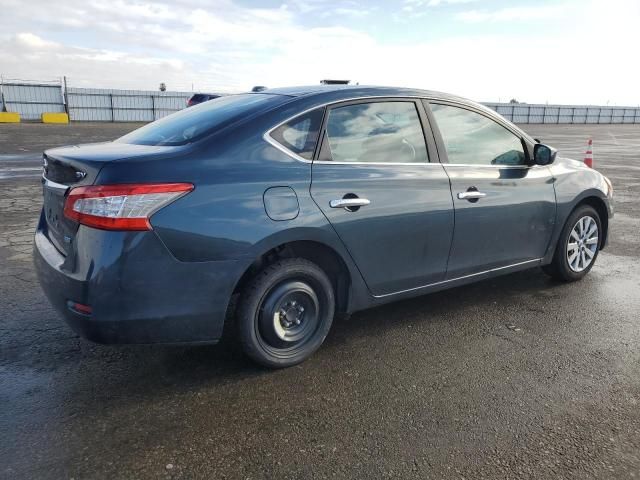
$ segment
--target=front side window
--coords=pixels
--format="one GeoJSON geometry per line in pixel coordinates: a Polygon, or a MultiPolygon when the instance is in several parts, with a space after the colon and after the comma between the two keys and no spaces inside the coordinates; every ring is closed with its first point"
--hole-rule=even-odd
{"type": "Polygon", "coordinates": [[[330,110],[326,128],[326,142],[320,159],[338,162],[389,163],[411,163],[428,162],[428,156],[424,137],[416,106],[413,102],[389,101],[357,104],[334,108],[330,110]]]}
{"type": "Polygon", "coordinates": [[[521,139],[502,126],[487,117],[466,109],[445,105],[431,104],[431,108],[444,141],[447,152],[449,164],[488,165],[524,165],[526,159],[521,139]]]}
{"type": "Polygon", "coordinates": [[[318,109],[301,115],[280,126],[271,133],[271,137],[289,150],[308,160],[312,159],[319,132],[321,125],[323,114],[323,108],[318,109]]]}

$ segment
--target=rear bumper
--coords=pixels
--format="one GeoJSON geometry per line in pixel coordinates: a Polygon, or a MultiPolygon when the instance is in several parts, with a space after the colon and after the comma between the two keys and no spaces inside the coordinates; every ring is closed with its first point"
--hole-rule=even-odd
{"type": "Polygon", "coordinates": [[[47,237],[41,223],[34,239],[34,262],[42,288],[55,309],[60,312],[72,329],[83,337],[98,343],[215,343],[222,334],[227,307],[235,284],[237,265],[235,261],[209,262],[181,262],[175,259],[153,232],[108,232],[81,226],[74,240],[73,253],[64,258],[47,237]],[[91,315],[79,314],[69,308],[69,301],[91,306],[91,315]]]}

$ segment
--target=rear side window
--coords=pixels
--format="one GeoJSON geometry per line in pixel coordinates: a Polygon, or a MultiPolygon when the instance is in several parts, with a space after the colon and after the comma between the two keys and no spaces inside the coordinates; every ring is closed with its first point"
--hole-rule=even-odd
{"type": "Polygon", "coordinates": [[[271,137],[289,150],[308,160],[312,159],[319,132],[321,125],[324,109],[320,108],[299,116],[280,126],[271,133],[271,137]]]}
{"type": "Polygon", "coordinates": [[[461,108],[445,105],[431,104],[431,108],[444,141],[447,152],[449,164],[486,165],[524,165],[526,159],[521,139],[505,128],[489,118],[475,112],[461,108]]]}
{"type": "Polygon", "coordinates": [[[181,145],[192,142],[217,129],[228,125],[242,118],[277,105],[285,101],[286,97],[264,94],[242,94],[220,97],[183,110],[146,125],[116,140],[117,142],[142,145],[153,145],[162,146],[181,145]]]}
{"type": "Polygon", "coordinates": [[[334,108],[329,113],[326,130],[326,143],[323,147],[321,159],[339,162],[376,163],[423,163],[429,161],[424,137],[416,106],[413,102],[389,101],[357,104],[334,108]]]}

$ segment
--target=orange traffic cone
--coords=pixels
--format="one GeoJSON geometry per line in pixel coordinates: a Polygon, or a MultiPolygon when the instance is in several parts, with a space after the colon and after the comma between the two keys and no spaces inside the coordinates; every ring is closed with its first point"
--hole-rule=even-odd
{"type": "Polygon", "coordinates": [[[593,168],[593,157],[592,144],[592,140],[593,139],[589,138],[587,146],[587,149],[585,153],[584,163],[590,168],[593,168]]]}

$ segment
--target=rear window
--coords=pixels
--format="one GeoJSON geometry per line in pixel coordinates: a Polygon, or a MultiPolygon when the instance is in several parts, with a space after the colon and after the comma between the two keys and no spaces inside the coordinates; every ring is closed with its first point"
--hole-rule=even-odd
{"type": "Polygon", "coordinates": [[[243,94],[220,97],[170,115],[140,128],[116,140],[116,142],[141,145],[168,146],[182,145],[196,140],[218,128],[221,128],[251,114],[280,104],[285,97],[275,95],[255,94],[243,94]]]}

